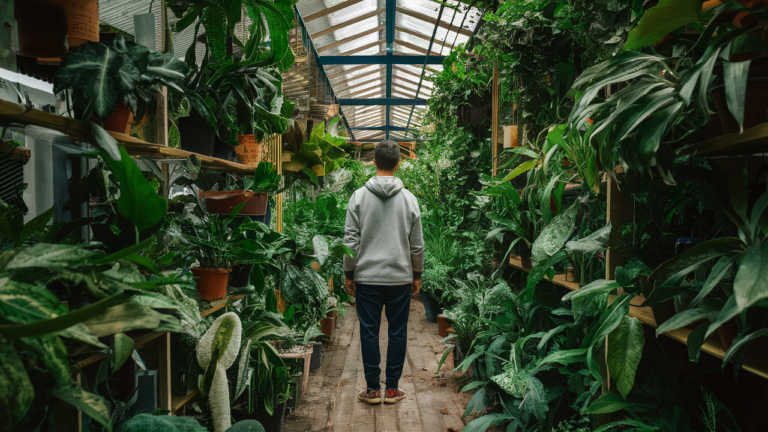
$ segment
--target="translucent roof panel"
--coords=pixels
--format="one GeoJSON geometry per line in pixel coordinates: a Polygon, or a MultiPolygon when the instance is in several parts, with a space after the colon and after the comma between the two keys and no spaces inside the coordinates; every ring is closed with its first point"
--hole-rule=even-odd
{"type": "MultiPolygon", "coordinates": [[[[426,77],[443,68],[439,64],[426,67],[419,61],[412,65],[413,61],[394,59],[390,56],[447,56],[458,44],[465,43],[474,32],[483,12],[454,0],[448,0],[445,6],[433,0],[394,0],[395,11],[387,11],[387,0],[299,0],[297,6],[337,98],[371,100],[387,98],[428,99],[434,84],[426,77]],[[374,64],[358,64],[354,58],[345,59],[356,56],[387,56],[386,60],[371,60],[374,64]],[[387,22],[387,17],[393,15],[395,22],[387,22]]],[[[398,106],[357,106],[341,105],[341,111],[350,127],[386,126],[388,111],[390,124],[420,123],[426,107],[398,106]]],[[[354,130],[350,133],[357,139],[373,135],[382,135],[381,131],[354,130]]]]}

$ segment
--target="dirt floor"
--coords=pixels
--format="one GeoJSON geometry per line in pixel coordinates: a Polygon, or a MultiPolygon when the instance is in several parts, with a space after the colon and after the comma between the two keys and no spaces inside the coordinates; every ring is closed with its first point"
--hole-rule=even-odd
{"type": "MultiPolygon", "coordinates": [[[[308,387],[300,398],[300,408],[286,419],[283,432],[334,431],[409,432],[414,431],[437,432],[460,432],[466,424],[461,417],[471,396],[457,391],[466,378],[452,374],[453,361],[450,355],[441,369],[440,374],[436,374],[439,362],[446,348],[440,341],[437,324],[426,321],[423,305],[415,298],[411,303],[408,330],[408,342],[407,357],[399,387],[408,394],[407,398],[394,405],[383,404],[374,406],[358,401],[357,396],[365,387],[357,316],[354,305],[348,309],[346,315],[339,323],[330,346],[323,351],[322,366],[310,376],[308,387]]],[[[381,331],[382,383],[383,389],[388,326],[383,315],[381,331]]]]}

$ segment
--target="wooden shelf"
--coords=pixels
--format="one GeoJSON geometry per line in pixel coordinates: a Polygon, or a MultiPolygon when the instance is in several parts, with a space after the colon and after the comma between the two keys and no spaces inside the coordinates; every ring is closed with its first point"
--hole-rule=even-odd
{"type": "Polygon", "coordinates": [[[180,409],[195,397],[200,394],[200,390],[197,389],[183,396],[175,396],[173,399],[171,412],[173,414],[180,409]]]}
{"type": "MultiPolygon", "coordinates": [[[[139,338],[134,340],[134,350],[149,342],[161,336],[163,336],[169,333],[167,330],[163,332],[151,333],[147,335],[143,336],[139,338]]],[[[81,368],[82,368],[110,356],[112,353],[98,353],[86,358],[86,359],[76,362],[76,365],[81,368]]]]}
{"type": "Polygon", "coordinates": [[[226,306],[230,301],[242,298],[246,296],[245,294],[230,296],[222,300],[222,302],[210,308],[201,311],[201,317],[205,317],[209,315],[214,312],[219,310],[226,306]]]}
{"type": "MultiPolygon", "coordinates": [[[[557,274],[551,279],[545,276],[545,279],[555,284],[566,288],[570,290],[575,290],[579,289],[580,285],[575,282],[570,282],[566,281],[564,274],[557,274]]],[[[509,261],[509,265],[515,268],[526,272],[530,272],[532,270],[523,266],[519,257],[511,257],[509,261]]]]}
{"type": "Polygon", "coordinates": [[[743,133],[737,133],[725,135],[702,142],[690,145],[679,150],[677,156],[685,156],[694,154],[697,156],[723,156],[743,154],[758,151],[762,149],[768,150],[768,123],[764,123],[745,130],[743,133]]]}
{"type": "MultiPolygon", "coordinates": [[[[743,364],[743,369],[756,375],[768,379],[768,350],[768,344],[759,342],[752,344],[748,351],[743,364]]],[[[653,328],[658,328],[651,307],[640,307],[646,299],[641,296],[635,296],[631,301],[629,316],[636,318],[644,324],[653,328]]],[[[701,351],[723,360],[727,351],[723,349],[718,335],[714,334],[702,346],[701,351]]],[[[687,339],[692,330],[685,328],[680,328],[663,334],[663,335],[687,345],[687,339]]],[[[564,275],[556,275],[553,279],[545,278],[551,282],[571,290],[579,290],[579,284],[564,281],[564,275]]],[[[509,264],[513,267],[529,273],[531,269],[523,267],[519,257],[511,257],[509,264]]]]}
{"type": "MultiPolygon", "coordinates": [[[[0,124],[16,124],[38,126],[53,130],[68,135],[75,141],[84,142],[96,145],[90,130],[79,121],[65,117],[37,110],[18,104],[0,99],[0,124]]],[[[243,174],[254,174],[256,167],[242,164],[156,144],[152,144],[138,139],[129,135],[110,131],[110,135],[123,145],[128,153],[135,156],[144,156],[160,159],[183,159],[195,154],[200,159],[202,168],[212,170],[243,174]]]]}

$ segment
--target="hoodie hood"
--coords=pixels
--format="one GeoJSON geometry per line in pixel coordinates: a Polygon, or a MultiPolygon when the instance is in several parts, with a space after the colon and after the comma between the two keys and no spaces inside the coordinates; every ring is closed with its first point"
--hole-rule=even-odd
{"type": "Polygon", "coordinates": [[[403,183],[399,178],[393,177],[380,177],[376,176],[368,180],[365,185],[367,189],[376,195],[382,198],[388,198],[393,196],[400,192],[404,187],[403,183]]]}

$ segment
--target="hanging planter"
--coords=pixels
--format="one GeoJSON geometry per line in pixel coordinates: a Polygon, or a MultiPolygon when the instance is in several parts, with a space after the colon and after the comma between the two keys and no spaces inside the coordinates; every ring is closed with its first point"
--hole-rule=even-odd
{"type": "Polygon", "coordinates": [[[207,301],[224,298],[226,297],[227,289],[227,284],[230,272],[226,269],[192,268],[191,271],[196,279],[197,289],[201,299],[207,301]]]}
{"type": "Polygon", "coordinates": [[[251,166],[257,166],[262,159],[263,143],[257,141],[255,135],[251,134],[238,134],[237,140],[241,144],[235,148],[235,153],[236,151],[238,161],[243,164],[251,166]]]}
{"type": "Polygon", "coordinates": [[[15,1],[14,13],[19,40],[19,55],[27,57],[37,58],[44,57],[61,57],[68,52],[69,45],[67,39],[68,22],[65,8],[53,2],[38,0],[15,1]]]}
{"type": "Polygon", "coordinates": [[[99,0],[50,0],[48,2],[64,7],[68,24],[68,29],[67,34],[69,41],[69,47],[74,48],[89,42],[99,42],[99,0]]]}

